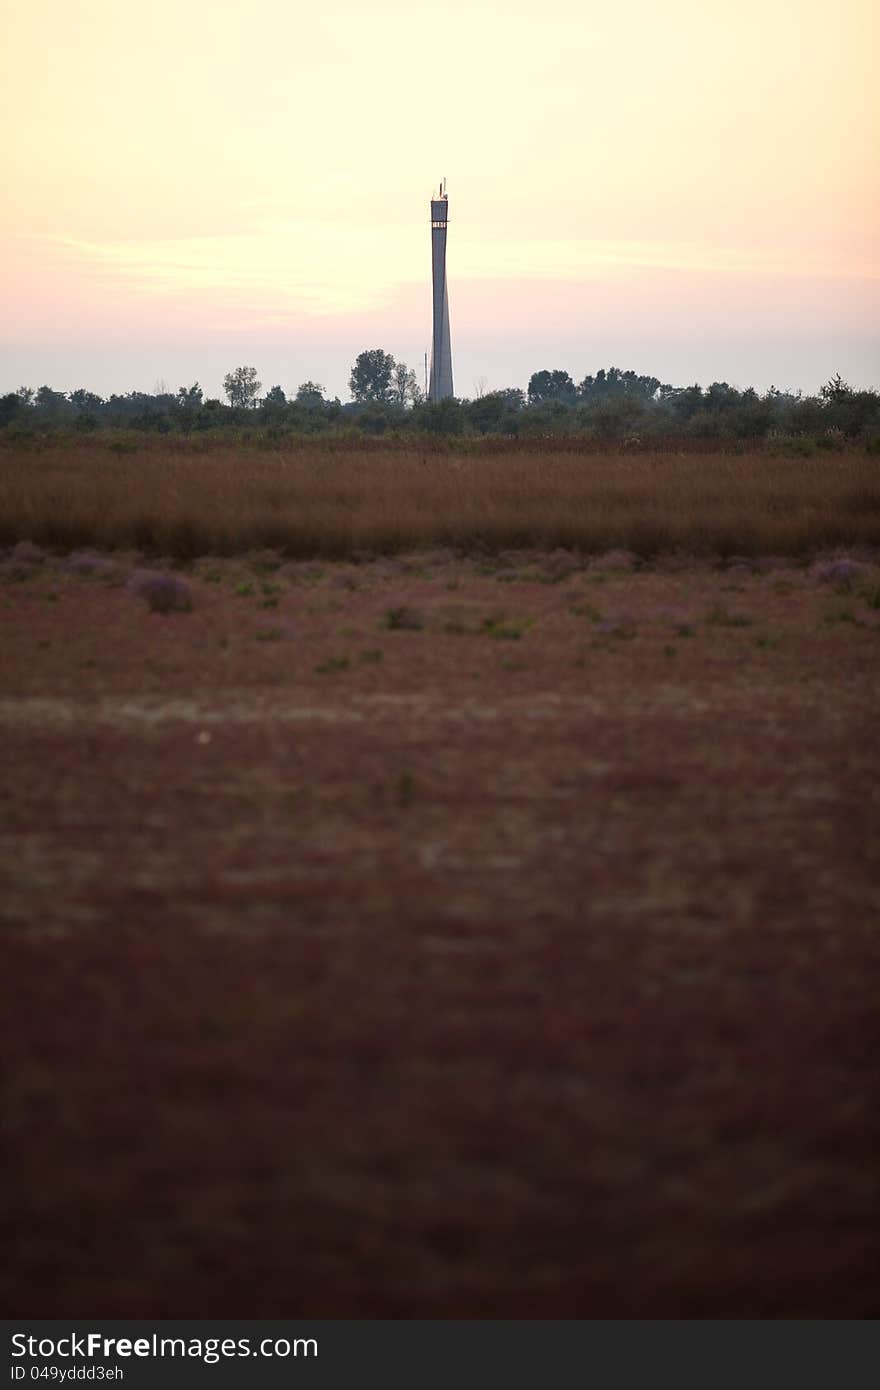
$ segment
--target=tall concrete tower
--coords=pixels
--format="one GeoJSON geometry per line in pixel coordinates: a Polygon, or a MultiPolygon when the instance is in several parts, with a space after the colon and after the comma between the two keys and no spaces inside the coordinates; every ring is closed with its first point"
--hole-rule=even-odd
{"type": "Polygon", "coordinates": [[[446,251],[448,200],[444,179],[441,183],[438,197],[431,200],[433,312],[433,329],[429,399],[433,402],[453,395],[453,383],[446,269],[446,251]]]}

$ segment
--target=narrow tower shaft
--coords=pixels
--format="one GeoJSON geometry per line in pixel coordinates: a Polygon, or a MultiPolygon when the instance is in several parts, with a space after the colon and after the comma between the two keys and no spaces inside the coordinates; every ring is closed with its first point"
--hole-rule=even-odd
{"type": "Polygon", "coordinates": [[[453,383],[446,269],[446,250],[448,201],[443,180],[438,198],[431,200],[433,316],[433,327],[429,399],[433,402],[453,395],[453,383]]]}

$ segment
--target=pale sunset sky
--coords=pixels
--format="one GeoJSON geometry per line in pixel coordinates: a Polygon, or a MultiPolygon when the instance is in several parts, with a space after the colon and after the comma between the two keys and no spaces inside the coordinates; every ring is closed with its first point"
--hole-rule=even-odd
{"type": "Polygon", "coordinates": [[[222,374],[240,364],[255,364],[265,387],[316,379],[345,401],[350,367],[359,350],[378,345],[419,370],[430,338],[430,194],[446,175],[450,200],[448,267],[456,394],[520,384],[539,368],[566,368],[576,380],[612,363],[679,384],[716,380],[814,391],[837,370],[855,386],[880,386],[880,79],[880,8],[875,0],[629,0],[625,7],[585,0],[448,0],[443,4],[342,0],[326,5],[236,0],[3,0],[3,147],[1,392],[23,384],[122,392],[201,382],[206,395],[221,395],[222,374]]]}

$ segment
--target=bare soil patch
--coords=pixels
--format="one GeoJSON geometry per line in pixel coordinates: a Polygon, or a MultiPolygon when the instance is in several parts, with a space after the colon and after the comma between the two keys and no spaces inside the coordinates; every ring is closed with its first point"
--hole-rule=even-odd
{"type": "Polygon", "coordinates": [[[706,1317],[861,1316],[877,1314],[880,911],[876,719],[880,654],[880,567],[867,551],[852,572],[743,558],[728,565],[543,551],[465,558],[446,550],[357,563],[285,563],[281,555],[202,560],[177,574],[193,605],[156,613],[128,579],[144,557],[118,551],[91,565],[30,550],[2,560],[0,694],[6,1118],[4,1305],[13,1313],[64,1316],[706,1317]]]}

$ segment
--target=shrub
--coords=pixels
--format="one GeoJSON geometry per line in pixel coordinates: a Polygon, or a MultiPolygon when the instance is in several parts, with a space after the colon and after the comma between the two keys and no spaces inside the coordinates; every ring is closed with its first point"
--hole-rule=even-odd
{"type": "Polygon", "coordinates": [[[17,564],[28,565],[42,563],[46,558],[45,553],[40,547],[28,540],[24,540],[17,543],[12,550],[12,558],[17,564]]]}
{"type": "Polygon", "coordinates": [[[383,620],[383,625],[391,630],[421,630],[424,626],[424,618],[417,610],[405,605],[387,610],[383,620]]]}
{"type": "Polygon", "coordinates": [[[876,610],[880,610],[880,585],[873,585],[865,588],[862,592],[862,596],[869,608],[876,610]]]}
{"type": "Polygon", "coordinates": [[[706,619],[707,624],[725,627],[742,627],[750,624],[751,619],[744,615],[730,613],[723,605],[716,605],[707,612],[706,619]]]}
{"type": "Polygon", "coordinates": [[[191,593],[187,583],[178,576],[159,571],[143,570],[135,570],[127,582],[126,587],[134,596],[144,599],[152,612],[167,613],[173,611],[189,611],[192,607],[191,593]]]}
{"type": "Polygon", "coordinates": [[[65,562],[64,567],[68,572],[85,576],[111,579],[116,573],[116,566],[108,557],[97,554],[92,551],[79,551],[71,554],[65,562]]]}
{"type": "Polygon", "coordinates": [[[638,557],[631,552],[621,549],[615,549],[597,556],[589,563],[589,569],[593,571],[613,571],[630,572],[638,566],[638,557]]]}
{"type": "Polygon", "coordinates": [[[528,620],[506,620],[503,614],[491,616],[484,620],[482,630],[490,637],[496,640],[520,640],[529,625],[528,620]]]}
{"type": "Polygon", "coordinates": [[[332,656],[322,663],[315,667],[316,674],[335,674],[347,670],[350,664],[348,656],[343,655],[341,656],[332,656]]]}
{"type": "Polygon", "coordinates": [[[868,567],[860,562],[845,557],[841,557],[816,563],[810,571],[812,577],[821,583],[833,584],[837,587],[849,590],[855,582],[862,580],[868,574],[868,567]]]}
{"type": "Polygon", "coordinates": [[[823,450],[831,450],[838,451],[844,448],[846,441],[846,437],[844,431],[838,428],[833,427],[829,427],[815,438],[815,443],[817,448],[823,450]]]}
{"type": "Polygon", "coordinates": [[[417,794],[418,784],[412,772],[406,769],[400,773],[395,782],[395,791],[398,804],[404,807],[411,805],[417,794]]]}
{"type": "Polygon", "coordinates": [[[772,455],[806,458],[814,457],[816,451],[816,445],[813,440],[803,435],[789,433],[777,430],[770,430],[767,436],[767,446],[772,455]]]}
{"type": "Polygon", "coordinates": [[[849,604],[842,602],[837,602],[828,609],[823,620],[826,625],[831,626],[838,623],[844,623],[859,626],[863,625],[854,612],[849,604]]]}
{"type": "Polygon", "coordinates": [[[599,621],[596,628],[597,634],[601,636],[624,640],[632,640],[638,634],[635,627],[627,618],[621,619],[609,619],[599,621]]]}
{"type": "Polygon", "coordinates": [[[136,453],[141,442],[136,435],[119,432],[109,441],[108,448],[118,457],[136,453]]]}

